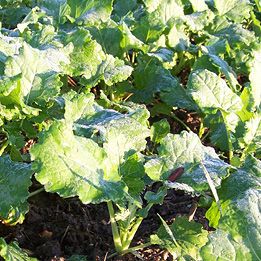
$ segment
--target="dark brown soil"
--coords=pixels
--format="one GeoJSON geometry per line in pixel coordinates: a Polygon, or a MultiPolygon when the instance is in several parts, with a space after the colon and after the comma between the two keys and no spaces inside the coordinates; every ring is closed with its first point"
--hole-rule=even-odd
{"type": "MultiPolygon", "coordinates": [[[[106,204],[92,205],[84,205],[76,198],[62,199],[55,194],[53,194],[43,192],[29,199],[30,209],[23,224],[11,228],[0,224],[0,235],[5,238],[7,242],[16,240],[22,248],[26,250],[30,255],[44,261],[66,260],[74,254],[87,256],[87,260],[107,260],[108,256],[114,253],[114,247],[106,204]]],[[[144,220],[133,242],[133,246],[148,240],[150,234],[154,233],[160,225],[160,223],[157,212],[169,223],[178,215],[188,215],[190,211],[197,199],[179,192],[170,191],[167,196],[163,205],[152,208],[147,219],[144,220]]],[[[159,249],[156,245],[139,251],[140,259],[131,254],[120,257],[115,257],[109,260],[125,261],[130,260],[148,260],[173,260],[170,254],[166,251],[159,249]]],[[[205,211],[198,208],[194,216],[194,220],[201,222],[206,229],[208,229],[207,223],[204,217],[205,211]]]]}

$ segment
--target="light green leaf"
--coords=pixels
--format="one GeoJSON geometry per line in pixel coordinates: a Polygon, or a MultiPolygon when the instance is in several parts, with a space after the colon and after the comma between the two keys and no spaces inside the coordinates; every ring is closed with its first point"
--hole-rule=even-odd
{"type": "Polygon", "coordinates": [[[13,242],[9,244],[7,244],[3,238],[0,238],[0,256],[6,261],[38,261],[36,260],[38,259],[29,257],[26,252],[25,252],[18,246],[17,242],[13,242]]]}
{"type": "Polygon", "coordinates": [[[10,37],[0,34],[0,61],[1,63],[5,63],[8,57],[19,53],[19,50],[22,46],[22,41],[20,38],[16,37],[10,37]]]}
{"type": "Polygon", "coordinates": [[[11,120],[12,118],[15,119],[16,117],[23,118],[22,114],[33,115],[38,115],[39,111],[40,110],[29,106],[25,104],[24,98],[22,93],[21,82],[21,74],[20,74],[13,77],[0,77],[0,85],[1,83],[0,92],[0,100],[2,111],[3,116],[7,119],[11,120]]]}
{"type": "Polygon", "coordinates": [[[199,32],[197,31],[201,31],[212,22],[215,17],[214,13],[213,12],[209,10],[204,10],[206,11],[199,12],[195,12],[191,14],[187,15],[183,18],[184,21],[192,32],[197,33],[199,32]]]}
{"type": "Polygon", "coordinates": [[[74,136],[71,125],[63,121],[57,121],[52,125],[48,131],[43,132],[40,136],[39,143],[31,149],[32,160],[36,160],[33,164],[33,168],[36,172],[36,179],[45,186],[46,191],[52,192],[56,192],[63,197],[70,197],[78,195],[82,202],[87,203],[91,202],[96,203],[113,199],[118,199],[123,197],[123,191],[124,185],[119,180],[119,174],[114,172],[107,173],[106,178],[104,172],[106,155],[105,151],[101,148],[93,141],[89,139],[74,136]]]}
{"type": "MultiPolygon", "coordinates": [[[[250,259],[237,259],[237,252],[239,247],[240,247],[238,243],[237,242],[232,240],[231,236],[226,232],[222,230],[218,229],[214,232],[211,232],[208,238],[209,238],[209,242],[201,249],[200,253],[203,260],[223,261],[227,261],[248,260],[250,259]]],[[[244,256],[244,258],[249,258],[248,256],[244,256]]]]}
{"type": "Polygon", "coordinates": [[[113,1],[111,0],[102,0],[104,1],[96,0],[67,0],[67,4],[70,6],[71,12],[71,16],[76,19],[77,23],[80,24],[93,24],[101,21],[105,21],[109,19],[112,11],[112,5],[113,1]]]}
{"type": "Polygon", "coordinates": [[[235,134],[237,139],[237,142],[240,148],[245,150],[244,151],[243,153],[247,154],[246,155],[261,149],[261,123],[260,118],[258,115],[254,115],[254,117],[238,126],[237,131],[235,134]]]}
{"type": "Polygon", "coordinates": [[[214,73],[207,70],[198,70],[191,73],[189,77],[188,86],[188,91],[194,100],[200,108],[204,113],[208,113],[214,110],[218,109],[225,112],[235,112],[239,111],[242,107],[242,103],[240,98],[234,93],[229,88],[224,80],[219,77],[214,73]]]}
{"type": "Polygon", "coordinates": [[[76,47],[71,55],[71,61],[72,63],[70,69],[72,75],[77,76],[83,76],[81,82],[88,88],[92,87],[96,85],[103,79],[105,83],[110,86],[118,82],[126,80],[131,74],[133,69],[129,66],[125,65],[124,61],[117,58],[115,58],[111,55],[107,55],[103,52],[102,48],[96,41],[92,40],[90,35],[87,32],[84,40],[79,41],[77,33],[71,36],[70,40],[74,43],[76,43],[76,47]],[[85,62],[88,61],[88,63],[85,62]]]}
{"type": "Polygon", "coordinates": [[[151,243],[159,245],[163,248],[165,248],[172,254],[174,259],[181,258],[186,258],[183,260],[190,260],[191,258],[194,260],[200,260],[200,254],[199,250],[207,243],[208,239],[207,237],[208,233],[207,231],[202,229],[202,225],[193,221],[189,222],[185,217],[180,217],[175,219],[175,220],[169,228],[174,236],[177,244],[174,243],[172,238],[170,237],[170,233],[167,232],[164,226],[161,226],[157,233],[157,234],[151,236],[151,243]]]}
{"type": "Polygon", "coordinates": [[[0,157],[0,198],[5,199],[0,201],[0,219],[3,223],[13,225],[17,223],[22,223],[29,209],[27,201],[29,194],[28,190],[31,183],[32,170],[29,164],[20,163],[12,161],[9,156],[0,157]]]}
{"type": "Polygon", "coordinates": [[[172,48],[173,48],[178,51],[184,51],[190,44],[189,36],[186,33],[186,27],[184,24],[183,20],[173,20],[171,28],[167,36],[167,45],[172,48]]]}
{"type": "Polygon", "coordinates": [[[254,102],[254,107],[256,107],[260,106],[261,100],[261,91],[260,74],[259,76],[261,69],[261,46],[260,44],[258,49],[253,51],[253,55],[254,59],[252,63],[251,64],[251,70],[249,76],[250,81],[252,89],[251,96],[254,102]]]}
{"type": "Polygon", "coordinates": [[[13,119],[20,119],[24,118],[21,113],[18,107],[16,107],[12,109],[6,108],[6,106],[5,106],[0,103],[0,126],[1,126],[5,123],[4,120],[5,120],[9,121],[13,119]]]}
{"type": "MultiPolygon", "coordinates": [[[[139,161],[130,158],[128,163],[128,157],[132,152],[143,150],[146,144],[145,138],[149,135],[149,131],[146,126],[140,123],[138,119],[144,120],[143,111],[136,111],[125,115],[112,110],[106,110],[94,103],[92,95],[80,95],[78,96],[73,93],[69,93],[65,98],[65,120],[55,121],[48,130],[43,132],[40,136],[39,143],[34,146],[31,150],[32,160],[35,160],[33,166],[36,172],[36,179],[44,185],[47,191],[56,192],[64,197],[69,197],[78,195],[83,202],[88,203],[96,203],[111,200],[117,201],[123,198],[126,192],[126,187],[122,180],[125,174],[126,182],[130,185],[127,176],[132,174],[127,171],[134,165],[140,167],[139,161]],[[124,160],[127,159],[124,172],[120,172],[122,165],[124,170],[124,160]]],[[[136,191],[131,184],[130,192],[136,191]]]]}
{"type": "Polygon", "coordinates": [[[21,23],[17,24],[17,27],[20,32],[23,33],[28,26],[29,24],[33,24],[38,22],[39,19],[45,16],[45,13],[41,11],[39,7],[35,7],[28,13],[21,23]]]}
{"type": "Polygon", "coordinates": [[[224,231],[223,233],[228,233],[232,245],[235,245],[236,251],[235,250],[236,256],[235,260],[257,260],[261,258],[261,244],[260,246],[261,238],[260,210],[261,186],[261,181],[256,172],[260,172],[260,163],[256,164],[252,161],[256,167],[254,169],[252,164],[247,164],[237,171],[233,173],[223,182],[220,190],[218,191],[220,199],[221,214],[216,203],[213,203],[211,208],[207,211],[206,216],[210,220],[210,225],[215,227],[224,231]]]}
{"type": "Polygon", "coordinates": [[[145,1],[145,5],[146,5],[148,9],[148,13],[142,17],[136,25],[133,31],[134,35],[142,41],[146,43],[154,42],[159,39],[167,25],[170,20],[174,18],[179,18],[184,16],[182,1],[178,0],[151,0],[145,1]]]}
{"type": "Polygon", "coordinates": [[[84,93],[78,94],[73,91],[71,91],[62,96],[65,104],[65,109],[64,118],[69,122],[73,122],[79,119],[84,115],[86,115],[90,116],[96,113],[96,111],[94,105],[94,95],[90,93],[88,94],[82,94],[84,93]]]}
{"type": "Polygon", "coordinates": [[[146,138],[151,134],[147,126],[147,120],[149,116],[148,111],[143,107],[138,107],[138,109],[130,111],[128,114],[122,114],[113,110],[106,110],[101,107],[97,107],[97,111],[94,115],[84,116],[74,124],[75,132],[82,136],[91,137],[97,140],[103,144],[103,148],[110,157],[110,160],[113,166],[117,168],[123,161],[125,154],[131,150],[140,151],[144,150],[146,145],[146,138]]]}
{"type": "Polygon", "coordinates": [[[217,10],[219,15],[228,17],[230,20],[234,20],[236,22],[242,22],[244,18],[245,19],[246,19],[250,17],[250,12],[252,9],[252,7],[249,1],[247,0],[233,0],[229,1],[223,0],[214,0],[214,5],[217,10]]]}
{"type": "Polygon", "coordinates": [[[169,134],[161,141],[161,145],[158,150],[159,158],[149,160],[145,165],[145,170],[149,177],[154,180],[166,180],[173,170],[179,167],[184,167],[184,173],[178,180],[178,182],[184,183],[196,190],[201,191],[209,189],[208,183],[201,165],[201,161],[208,171],[213,182],[216,187],[220,186],[222,178],[226,177],[229,165],[219,159],[213,148],[203,146],[197,135],[191,132],[189,133],[184,131],[179,135],[175,135],[169,134]]]}
{"type": "Polygon", "coordinates": [[[195,12],[199,12],[207,10],[208,8],[207,3],[206,5],[205,0],[189,0],[191,4],[194,11],[195,12]]]}
{"type": "Polygon", "coordinates": [[[22,73],[21,84],[21,93],[26,105],[30,100],[31,91],[35,102],[39,96],[40,102],[44,99],[49,99],[49,95],[56,95],[61,85],[58,78],[54,76],[60,73],[64,73],[64,69],[63,64],[70,64],[69,55],[72,51],[72,45],[62,48],[49,48],[45,50],[41,50],[33,48],[29,44],[24,43],[18,55],[14,55],[13,57],[9,57],[6,62],[5,69],[5,75],[11,77],[22,73]],[[45,85],[49,86],[47,89],[45,85]]]}
{"type": "Polygon", "coordinates": [[[161,0],[143,0],[143,2],[145,5],[149,13],[150,11],[150,13],[156,10],[161,2],[161,0]]]}

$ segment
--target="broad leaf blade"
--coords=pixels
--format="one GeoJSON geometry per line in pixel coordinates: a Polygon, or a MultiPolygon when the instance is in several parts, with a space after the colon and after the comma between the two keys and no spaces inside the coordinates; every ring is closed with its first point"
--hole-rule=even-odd
{"type": "Polygon", "coordinates": [[[31,149],[32,160],[35,160],[33,167],[36,172],[36,179],[44,185],[46,190],[50,192],[56,192],[64,197],[70,197],[78,195],[83,203],[96,203],[113,199],[122,198],[124,185],[119,182],[119,178],[118,173],[110,173],[106,180],[104,176],[103,164],[106,158],[106,152],[90,139],[74,136],[71,125],[63,121],[53,123],[48,131],[41,134],[38,144],[31,149]]]}
{"type": "Polygon", "coordinates": [[[173,256],[175,259],[183,257],[184,258],[188,258],[188,260],[192,258],[196,260],[200,260],[200,251],[199,253],[200,248],[204,246],[208,240],[207,238],[208,232],[205,230],[203,230],[201,224],[194,222],[195,221],[190,222],[184,217],[180,217],[175,219],[175,220],[169,228],[174,236],[178,244],[178,246],[174,243],[172,238],[170,237],[170,233],[167,232],[164,226],[161,226],[157,233],[157,234],[151,236],[151,243],[160,245],[162,248],[166,248],[173,256]]]}
{"type": "Polygon", "coordinates": [[[32,170],[29,164],[14,162],[11,160],[9,156],[0,157],[0,198],[5,200],[0,200],[0,218],[2,222],[7,224],[14,225],[17,223],[22,223],[29,209],[27,201],[29,194],[28,190],[31,183],[32,170]]]}
{"type": "Polygon", "coordinates": [[[204,113],[208,113],[213,110],[218,109],[222,110],[226,112],[234,112],[239,111],[242,107],[242,103],[240,97],[233,93],[227,85],[224,80],[220,78],[215,74],[207,70],[199,70],[192,72],[189,78],[188,87],[190,93],[194,100],[198,105],[204,113]]]}
{"type": "Polygon", "coordinates": [[[29,257],[26,252],[23,252],[23,251],[18,245],[16,242],[13,242],[9,244],[7,244],[3,238],[0,238],[0,256],[4,258],[4,260],[9,261],[36,261],[39,259],[29,257]]]}
{"type": "Polygon", "coordinates": [[[210,225],[222,230],[220,233],[227,233],[232,245],[236,248],[236,256],[235,260],[252,260],[257,260],[261,258],[261,250],[260,239],[261,235],[260,228],[261,227],[260,220],[260,215],[261,181],[257,172],[260,172],[260,163],[256,164],[252,161],[255,166],[248,164],[232,174],[224,181],[221,188],[218,192],[220,197],[221,213],[219,211],[216,203],[213,203],[211,208],[207,212],[206,216],[210,221],[210,225]]]}
{"type": "Polygon", "coordinates": [[[161,145],[158,150],[160,158],[150,159],[145,165],[146,173],[154,180],[166,180],[174,170],[180,167],[184,167],[184,173],[178,180],[178,182],[184,183],[196,190],[203,191],[209,189],[208,183],[201,165],[201,161],[203,163],[210,175],[210,176],[214,183],[215,187],[221,186],[221,179],[227,176],[227,170],[230,166],[221,160],[212,148],[203,146],[197,135],[191,132],[189,133],[184,131],[179,135],[175,135],[169,134],[162,140],[161,145]]]}

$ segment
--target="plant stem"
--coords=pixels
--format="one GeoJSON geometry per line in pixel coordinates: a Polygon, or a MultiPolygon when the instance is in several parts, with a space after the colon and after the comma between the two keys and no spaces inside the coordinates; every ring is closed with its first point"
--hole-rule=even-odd
{"type": "Polygon", "coordinates": [[[122,249],[121,253],[129,248],[130,245],[140,225],[143,220],[143,217],[139,217],[129,232],[128,232],[126,240],[123,242],[122,243],[122,249]]]}
{"type": "Polygon", "coordinates": [[[260,5],[258,0],[255,0],[255,2],[259,12],[261,12],[261,5],[260,5]]]}
{"type": "Polygon", "coordinates": [[[201,139],[205,131],[204,125],[201,121],[200,126],[199,134],[198,134],[200,139],[201,139]]]}
{"type": "Polygon", "coordinates": [[[0,156],[1,156],[6,148],[9,144],[9,142],[7,139],[3,144],[1,148],[0,149],[0,156]]]}
{"type": "MultiPolygon", "coordinates": [[[[143,244],[133,247],[130,248],[121,252],[120,255],[125,255],[125,254],[133,252],[138,250],[141,249],[151,246],[153,244],[150,242],[143,244]]],[[[114,253],[107,258],[108,259],[110,259],[115,256],[119,254],[118,253],[114,253]]]]}
{"type": "Polygon", "coordinates": [[[190,132],[192,130],[181,120],[172,112],[170,115],[171,117],[183,126],[186,130],[190,132]]]}
{"type": "Polygon", "coordinates": [[[182,70],[184,68],[185,62],[185,57],[184,52],[182,52],[178,54],[178,57],[179,61],[178,65],[173,68],[173,73],[174,75],[178,75],[182,70]]]}
{"type": "Polygon", "coordinates": [[[111,225],[113,237],[115,248],[117,252],[121,253],[122,249],[122,244],[118,229],[116,220],[115,219],[115,214],[112,202],[110,201],[108,201],[107,204],[108,210],[109,212],[111,225]]]}
{"type": "Polygon", "coordinates": [[[30,193],[29,192],[28,198],[32,197],[44,191],[45,190],[43,186],[42,188],[36,190],[30,193]]]}
{"type": "Polygon", "coordinates": [[[130,203],[128,207],[128,208],[130,211],[130,213],[126,222],[124,222],[124,229],[121,231],[120,232],[121,240],[123,246],[125,241],[126,243],[128,236],[129,230],[131,223],[135,216],[137,208],[135,205],[130,203]]]}

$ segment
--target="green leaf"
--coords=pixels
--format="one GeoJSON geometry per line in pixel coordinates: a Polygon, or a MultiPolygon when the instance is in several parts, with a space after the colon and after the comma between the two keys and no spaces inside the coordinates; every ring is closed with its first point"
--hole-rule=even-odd
{"type": "Polygon", "coordinates": [[[210,220],[210,225],[223,231],[222,233],[228,233],[232,245],[235,245],[236,250],[235,252],[236,256],[235,260],[257,260],[261,258],[260,231],[260,214],[259,207],[260,209],[261,183],[260,177],[258,177],[258,172],[260,176],[260,162],[253,162],[253,157],[251,160],[255,166],[253,169],[253,165],[248,163],[240,169],[232,174],[222,183],[222,188],[218,191],[220,202],[221,214],[216,203],[212,204],[211,208],[207,211],[206,216],[210,220]]]}
{"type": "Polygon", "coordinates": [[[195,12],[199,12],[204,11],[208,9],[208,7],[204,0],[190,0],[190,2],[194,11],[195,12]]]}
{"type": "Polygon", "coordinates": [[[106,54],[109,54],[120,57],[123,55],[123,51],[121,47],[121,42],[123,39],[123,35],[119,27],[120,27],[115,21],[111,20],[110,20],[105,23],[102,23],[98,26],[93,26],[89,28],[89,30],[94,39],[100,44],[103,50],[106,54]]]}
{"type": "Polygon", "coordinates": [[[190,44],[189,36],[186,33],[186,26],[185,26],[183,21],[181,20],[173,20],[171,28],[167,36],[167,45],[172,48],[173,48],[178,51],[185,51],[190,44]]]}
{"type": "Polygon", "coordinates": [[[251,173],[251,175],[261,178],[261,161],[254,157],[250,155],[249,154],[245,161],[243,167],[244,165],[244,168],[248,170],[249,173],[251,173]]]}
{"type": "Polygon", "coordinates": [[[238,144],[241,149],[245,149],[243,153],[247,155],[248,154],[255,152],[258,150],[260,151],[261,149],[261,123],[260,118],[258,115],[254,115],[254,117],[238,126],[237,130],[235,134],[237,141],[238,144]]]}
{"type": "Polygon", "coordinates": [[[205,70],[198,70],[191,73],[189,77],[188,86],[187,84],[188,91],[194,100],[200,108],[203,113],[208,113],[214,110],[218,109],[225,112],[235,112],[239,111],[242,107],[242,103],[240,97],[233,93],[227,85],[225,81],[212,72],[205,70]]]}
{"type": "Polygon", "coordinates": [[[212,33],[221,40],[227,40],[232,49],[238,50],[238,51],[244,47],[249,47],[252,43],[256,41],[256,39],[254,33],[246,29],[241,25],[240,24],[232,23],[230,24],[221,20],[221,24],[219,28],[217,23],[213,23],[215,24],[213,25],[218,27],[213,30],[213,32],[209,31],[212,33]]]}
{"type": "Polygon", "coordinates": [[[229,1],[223,0],[212,0],[214,1],[214,5],[217,10],[219,15],[228,17],[230,20],[234,20],[236,22],[242,22],[243,19],[246,19],[250,17],[250,12],[252,9],[252,7],[249,1],[245,0],[233,0],[229,1]]]}
{"type": "Polygon", "coordinates": [[[70,6],[68,5],[66,0],[40,0],[38,4],[42,8],[46,11],[46,14],[52,17],[56,20],[57,25],[64,24],[67,20],[69,18],[67,18],[70,14],[70,6]]]}
{"type": "MultiPolygon", "coordinates": [[[[211,63],[213,63],[214,66],[217,66],[220,71],[224,74],[229,84],[234,92],[237,92],[237,88],[239,85],[238,80],[237,82],[237,77],[235,73],[231,67],[230,67],[226,61],[222,59],[218,56],[209,52],[205,47],[202,47],[203,52],[208,56],[211,63]]],[[[207,67],[204,68],[207,69],[207,67]]]]}
{"type": "Polygon", "coordinates": [[[165,119],[163,119],[159,121],[154,123],[153,124],[151,128],[151,133],[152,141],[156,143],[159,143],[170,131],[170,126],[167,120],[165,119]]]}
{"type": "Polygon", "coordinates": [[[132,12],[137,6],[137,1],[135,0],[116,0],[114,1],[113,12],[113,18],[118,21],[125,17],[128,13],[132,12]]]}
{"type": "Polygon", "coordinates": [[[38,259],[29,257],[27,253],[22,250],[18,245],[17,242],[13,242],[9,244],[7,244],[3,238],[0,238],[0,256],[3,257],[4,260],[9,261],[38,261],[36,260],[38,259]]]}
{"type": "Polygon", "coordinates": [[[5,200],[1,200],[0,205],[0,218],[3,223],[13,225],[17,223],[22,223],[29,209],[27,201],[29,194],[28,190],[31,183],[32,170],[29,164],[20,163],[12,161],[9,156],[0,157],[0,197],[5,200]]]}
{"type": "Polygon", "coordinates": [[[106,0],[102,1],[96,0],[67,0],[67,4],[70,6],[71,12],[71,16],[76,19],[77,23],[80,24],[93,24],[101,21],[105,21],[109,19],[112,11],[112,5],[113,1],[111,0],[106,0]]]}
{"type": "Polygon", "coordinates": [[[87,257],[83,255],[73,255],[67,259],[69,260],[67,261],[88,261],[87,257]]]}
{"type": "Polygon", "coordinates": [[[122,162],[124,157],[126,153],[132,150],[141,151],[145,149],[146,143],[146,139],[150,134],[146,124],[149,116],[148,111],[142,107],[138,109],[133,111],[128,114],[121,114],[116,111],[110,110],[98,109],[98,112],[90,117],[82,117],[82,119],[78,121],[74,124],[77,135],[82,135],[86,137],[91,137],[91,135],[94,139],[97,134],[97,139],[103,144],[103,148],[110,157],[111,162],[114,162],[113,166],[117,166],[122,162]]]}
{"type": "Polygon", "coordinates": [[[202,225],[193,221],[189,222],[185,217],[180,217],[176,218],[169,228],[174,236],[178,244],[179,245],[175,244],[164,226],[161,226],[157,232],[157,234],[151,236],[151,243],[159,245],[163,248],[165,248],[172,254],[174,259],[180,258],[182,257],[189,261],[192,257],[193,260],[200,260],[200,248],[204,246],[207,243],[208,239],[207,237],[208,233],[207,231],[202,229],[202,225]]]}
{"type": "Polygon", "coordinates": [[[159,158],[155,158],[148,161],[145,165],[145,170],[149,177],[154,180],[166,180],[175,169],[179,167],[184,167],[184,173],[178,180],[178,182],[187,184],[194,189],[199,191],[203,191],[209,189],[208,183],[201,165],[201,162],[205,166],[210,175],[210,176],[216,187],[220,186],[222,178],[226,177],[229,165],[219,159],[213,148],[203,146],[197,135],[191,132],[189,133],[184,131],[179,135],[175,135],[169,134],[161,141],[161,145],[158,150],[159,158]]]}
{"type": "Polygon", "coordinates": [[[148,12],[143,15],[136,25],[133,31],[133,34],[142,41],[146,43],[154,42],[159,39],[167,25],[170,20],[176,17],[177,18],[184,16],[183,7],[181,1],[177,0],[150,0],[148,1],[144,1],[148,12]]]}
{"type": "MultiPolygon", "coordinates": [[[[31,150],[34,170],[37,172],[36,179],[44,185],[47,191],[56,192],[64,197],[69,197],[78,195],[84,203],[96,203],[104,201],[112,200],[116,201],[122,199],[126,193],[126,186],[120,179],[126,179],[127,184],[131,184],[126,176],[133,174],[128,172],[132,165],[141,167],[135,158],[128,160],[127,155],[136,151],[144,150],[146,143],[145,138],[150,135],[147,127],[138,122],[138,118],[143,120],[144,111],[137,111],[125,115],[112,110],[106,110],[96,104],[93,105],[96,110],[92,109],[93,99],[91,95],[79,95],[78,97],[72,93],[65,99],[65,120],[55,121],[49,129],[40,134],[39,143],[34,146],[31,150]],[[121,174],[121,163],[124,170],[121,174]],[[124,168],[125,155],[127,160],[124,168]],[[71,94],[71,101],[68,100],[71,94]],[[64,176],[61,180],[61,174],[64,176]]],[[[136,188],[132,185],[129,192],[135,192],[136,188]]]]}
{"type": "Polygon", "coordinates": [[[42,103],[43,100],[48,101],[49,97],[58,95],[61,83],[56,75],[62,72],[64,73],[64,69],[63,64],[70,64],[69,55],[72,50],[71,44],[66,47],[57,49],[53,48],[49,48],[45,50],[41,50],[30,47],[30,45],[24,43],[18,55],[14,55],[13,57],[9,57],[6,62],[5,69],[5,75],[11,77],[20,74],[22,75],[21,82],[21,94],[24,99],[25,105],[33,101],[37,102],[42,103]]]}
{"type": "Polygon", "coordinates": [[[30,12],[30,8],[26,7],[25,5],[17,6],[12,1],[11,6],[3,8],[1,8],[0,13],[0,17],[3,22],[4,27],[8,27],[15,28],[19,22],[21,22],[26,15],[30,12]]]}
{"type": "Polygon", "coordinates": [[[147,202],[148,204],[152,203],[150,204],[163,204],[164,199],[167,194],[167,189],[165,188],[161,189],[160,188],[157,192],[147,191],[144,196],[144,198],[147,202]]]}
{"type": "Polygon", "coordinates": [[[105,151],[101,148],[93,141],[89,139],[74,136],[71,125],[63,121],[57,121],[52,125],[48,131],[43,132],[40,136],[39,143],[31,149],[32,160],[36,160],[33,164],[33,168],[36,172],[36,179],[45,186],[46,191],[52,192],[56,192],[63,197],[70,197],[78,195],[82,202],[87,203],[91,202],[96,203],[113,199],[118,199],[123,197],[123,191],[124,185],[119,180],[119,176],[117,172],[108,173],[106,178],[104,172],[106,155],[105,151]]]}
{"type": "Polygon", "coordinates": [[[214,232],[211,232],[209,236],[209,240],[207,244],[201,249],[200,253],[203,260],[224,261],[229,260],[234,261],[239,260],[250,260],[248,256],[240,256],[241,259],[237,255],[238,250],[239,252],[240,246],[237,242],[232,239],[230,235],[226,232],[218,229],[214,232]]]}
{"type": "Polygon", "coordinates": [[[119,24],[110,19],[108,22],[100,24],[99,26],[91,27],[89,29],[92,35],[98,43],[102,46],[103,50],[106,54],[110,54],[122,58],[125,52],[127,52],[132,49],[143,50],[141,51],[146,52],[148,48],[144,43],[134,36],[127,25],[123,21],[119,24]]]}
{"type": "Polygon", "coordinates": [[[251,64],[251,71],[249,75],[249,77],[251,85],[251,95],[254,102],[254,107],[256,107],[260,106],[261,100],[261,89],[260,78],[259,74],[261,69],[261,46],[260,44],[258,49],[253,51],[253,55],[254,59],[252,63],[251,64]]]}
{"type": "Polygon", "coordinates": [[[129,194],[133,197],[137,197],[144,189],[145,188],[145,184],[144,180],[145,172],[141,155],[140,155],[136,153],[127,158],[120,166],[119,169],[120,174],[122,177],[122,179],[125,183],[127,185],[129,194]]]}
{"type": "Polygon", "coordinates": [[[17,27],[20,32],[23,33],[30,24],[34,24],[38,22],[39,19],[45,16],[45,13],[41,11],[39,7],[36,7],[32,9],[21,22],[22,23],[17,24],[17,27]]]}
{"type": "Polygon", "coordinates": [[[70,41],[74,42],[76,47],[71,55],[71,65],[70,69],[72,75],[77,76],[83,76],[81,81],[88,89],[96,85],[103,79],[105,83],[110,86],[115,83],[120,82],[125,80],[131,75],[132,71],[132,67],[125,65],[124,61],[117,58],[115,58],[111,55],[107,55],[103,52],[102,48],[96,41],[92,40],[90,36],[87,32],[81,31],[76,31],[78,32],[70,36],[70,41]],[[79,32],[86,39],[82,40],[79,40],[79,35],[76,34],[79,32]],[[88,61],[88,63],[85,62],[88,61]]]}
{"type": "MultiPolygon", "coordinates": [[[[135,102],[149,103],[152,102],[153,98],[157,93],[165,91],[169,93],[173,92],[177,96],[175,93],[177,91],[179,93],[181,88],[178,81],[175,77],[171,75],[170,71],[164,68],[157,58],[153,57],[141,57],[144,59],[140,59],[138,65],[135,69],[133,74],[135,83],[135,89],[133,89],[133,93],[132,100],[135,102]]],[[[177,103],[179,99],[171,99],[171,103],[177,103]]]]}
{"type": "Polygon", "coordinates": [[[72,122],[72,123],[76,121],[85,115],[91,116],[95,114],[96,112],[95,108],[94,107],[94,95],[90,93],[88,94],[82,94],[84,93],[78,94],[73,91],[72,91],[62,96],[64,100],[65,104],[65,110],[64,117],[68,122],[72,122]]]}
{"type": "Polygon", "coordinates": [[[240,120],[236,113],[229,113],[227,114],[222,111],[218,110],[215,114],[210,114],[205,117],[204,121],[204,125],[210,128],[210,139],[213,144],[214,144],[223,151],[228,151],[233,149],[232,144],[234,141],[233,137],[234,137],[236,130],[237,126],[240,124],[240,120]]]}

